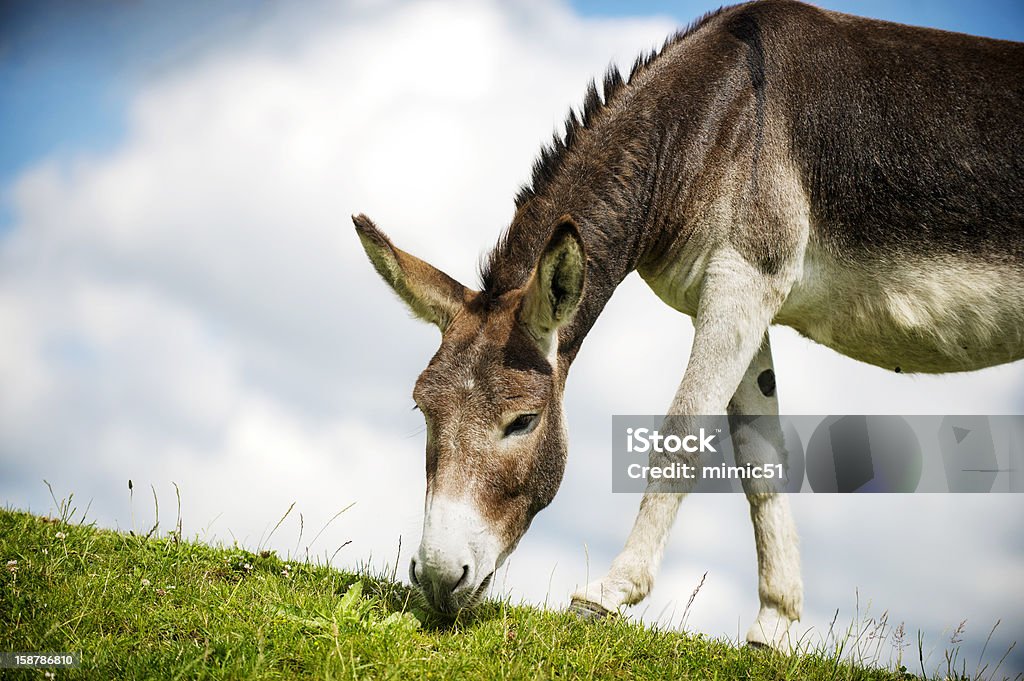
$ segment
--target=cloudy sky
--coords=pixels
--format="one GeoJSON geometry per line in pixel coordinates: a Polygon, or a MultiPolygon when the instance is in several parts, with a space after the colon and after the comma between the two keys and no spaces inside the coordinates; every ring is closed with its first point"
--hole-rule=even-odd
{"type": "MultiPolygon", "coordinates": [[[[369,2],[258,3],[229,0],[217,3],[12,2],[0,14],[0,307],[0,502],[14,508],[53,512],[46,479],[60,498],[70,494],[98,525],[125,529],[153,524],[150,484],[161,498],[161,520],[169,530],[178,483],[186,534],[255,547],[293,501],[296,509],[268,543],[283,553],[304,547],[337,511],[354,503],[308,550],[333,555],[338,566],[393,563],[402,539],[400,575],[419,537],[423,492],[422,419],[410,409],[412,383],[438,344],[437,330],[411,320],[366,262],[347,216],[366,211],[398,244],[473,284],[477,262],[512,216],[514,191],[525,181],[539,145],[609,62],[625,64],[715,3],[704,2],[369,2]]],[[[1024,498],[1016,495],[804,496],[792,499],[802,539],[807,604],[801,628],[812,642],[826,635],[834,615],[843,630],[867,614],[923,632],[933,668],[953,629],[966,618],[965,650],[972,665],[990,628],[1001,619],[985,659],[993,661],[1024,631],[1024,498]]],[[[692,331],[689,321],[664,307],[635,276],[625,282],[592,332],[569,379],[566,398],[572,444],[565,482],[496,581],[513,599],[563,608],[575,586],[605,571],[629,530],[639,497],[612,494],[608,436],[612,414],[663,412],[685,367],[692,331]]],[[[781,405],[787,413],[1024,413],[1024,363],[950,377],[909,377],[858,364],[781,329],[773,330],[781,405]]],[[[632,613],[648,621],[679,628],[686,600],[706,570],[708,579],[685,620],[686,628],[741,639],[757,611],[755,556],[744,498],[706,495],[685,502],[654,594],[632,613]]],[[[823,2],[834,9],[1010,39],[1024,40],[1024,10],[1018,2],[871,2],[823,2]]],[[[1024,639],[1002,667],[1024,671],[1024,639]]]]}

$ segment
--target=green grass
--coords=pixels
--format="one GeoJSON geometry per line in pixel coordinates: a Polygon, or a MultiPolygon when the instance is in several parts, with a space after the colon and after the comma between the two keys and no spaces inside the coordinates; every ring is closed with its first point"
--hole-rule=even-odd
{"type": "MultiPolygon", "coordinates": [[[[56,670],[56,678],[207,678],[228,679],[471,678],[810,679],[898,679],[908,674],[854,666],[836,652],[787,656],[691,634],[655,630],[619,617],[588,623],[564,613],[489,601],[454,623],[437,622],[419,608],[409,589],[386,577],[343,572],[320,565],[282,560],[271,552],[258,553],[179,540],[176,534],[147,538],[0,509],[0,651],[81,651],[81,667],[56,670]]],[[[45,670],[0,671],[3,677],[42,678],[45,670]]]]}

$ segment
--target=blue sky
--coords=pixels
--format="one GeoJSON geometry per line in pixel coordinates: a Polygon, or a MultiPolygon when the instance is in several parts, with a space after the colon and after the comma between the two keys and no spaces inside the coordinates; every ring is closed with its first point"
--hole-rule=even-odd
{"type": "Polygon", "coordinates": [[[0,15],[0,90],[6,94],[0,101],[0,128],[9,131],[0,150],[0,183],[7,180],[36,159],[59,149],[101,150],[117,142],[122,127],[124,109],[132,93],[146,78],[194,54],[217,36],[242,23],[257,10],[256,4],[245,0],[223,0],[216,2],[77,2],[73,0],[16,0],[3,4],[0,15]]]}
{"type": "MultiPolygon", "coordinates": [[[[510,218],[513,192],[526,179],[537,150],[610,60],[623,65],[717,3],[557,3],[462,0],[260,3],[239,0],[167,2],[0,2],[0,226],[0,342],[0,503],[46,514],[51,504],[44,478],[60,497],[73,492],[101,527],[153,521],[129,507],[125,479],[174,500],[173,480],[182,490],[186,534],[251,542],[295,500],[309,527],[321,524],[353,500],[358,504],[324,535],[314,553],[352,541],[338,558],[346,566],[417,544],[423,514],[422,418],[409,409],[413,381],[437,347],[437,331],[411,320],[366,262],[347,216],[366,211],[403,247],[471,284],[478,260],[510,218]]],[[[969,643],[979,651],[994,621],[1005,622],[990,651],[1024,629],[1024,517],[1019,496],[992,494],[963,499],[940,495],[856,499],[801,495],[793,502],[804,545],[807,626],[826,630],[837,607],[844,623],[868,599],[939,646],[945,631],[970,618],[969,643]]],[[[631,495],[612,495],[606,438],[611,414],[662,412],[676,389],[693,329],[632,276],[617,290],[575,363],[565,396],[572,445],[565,481],[555,502],[536,519],[500,583],[518,598],[560,607],[583,577],[605,569],[621,546],[639,501],[631,495]]],[[[1024,407],[1024,362],[941,378],[899,375],[855,362],[782,328],[772,331],[780,398],[787,413],[1019,413],[1024,407]]],[[[756,613],[756,572],[747,511],[741,498],[687,500],[652,598],[633,612],[653,620],[682,607],[706,569],[709,577],[689,617],[691,628],[729,638],[756,613]]],[[[1016,2],[826,3],[836,9],[995,36],[1024,38],[1022,11],[1016,2]]],[[[275,537],[284,553],[294,547],[299,528],[286,524],[275,537]]]]}

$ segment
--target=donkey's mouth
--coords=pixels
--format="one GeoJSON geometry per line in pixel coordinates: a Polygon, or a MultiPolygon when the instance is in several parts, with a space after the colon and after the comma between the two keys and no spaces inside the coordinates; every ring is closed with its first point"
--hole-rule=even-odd
{"type": "Polygon", "coordinates": [[[478,586],[471,591],[464,591],[458,594],[449,594],[438,598],[436,592],[433,599],[420,585],[418,588],[429,608],[439,615],[450,618],[455,616],[462,610],[471,610],[477,606],[483,598],[492,582],[494,570],[484,578],[478,586]]]}

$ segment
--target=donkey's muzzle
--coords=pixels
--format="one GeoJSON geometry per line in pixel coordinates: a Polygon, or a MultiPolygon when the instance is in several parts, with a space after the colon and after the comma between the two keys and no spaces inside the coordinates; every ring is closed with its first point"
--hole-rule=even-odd
{"type": "Polygon", "coordinates": [[[446,560],[437,560],[435,555],[435,560],[424,559],[420,557],[413,558],[410,567],[410,580],[423,594],[432,607],[443,613],[452,613],[472,602],[475,590],[474,570],[469,562],[446,560]]]}
{"type": "Polygon", "coordinates": [[[503,547],[486,521],[469,502],[436,496],[430,499],[426,513],[422,540],[418,550],[410,565],[410,580],[422,593],[430,606],[442,613],[451,614],[462,608],[472,605],[486,590],[495,569],[503,547]]]}

